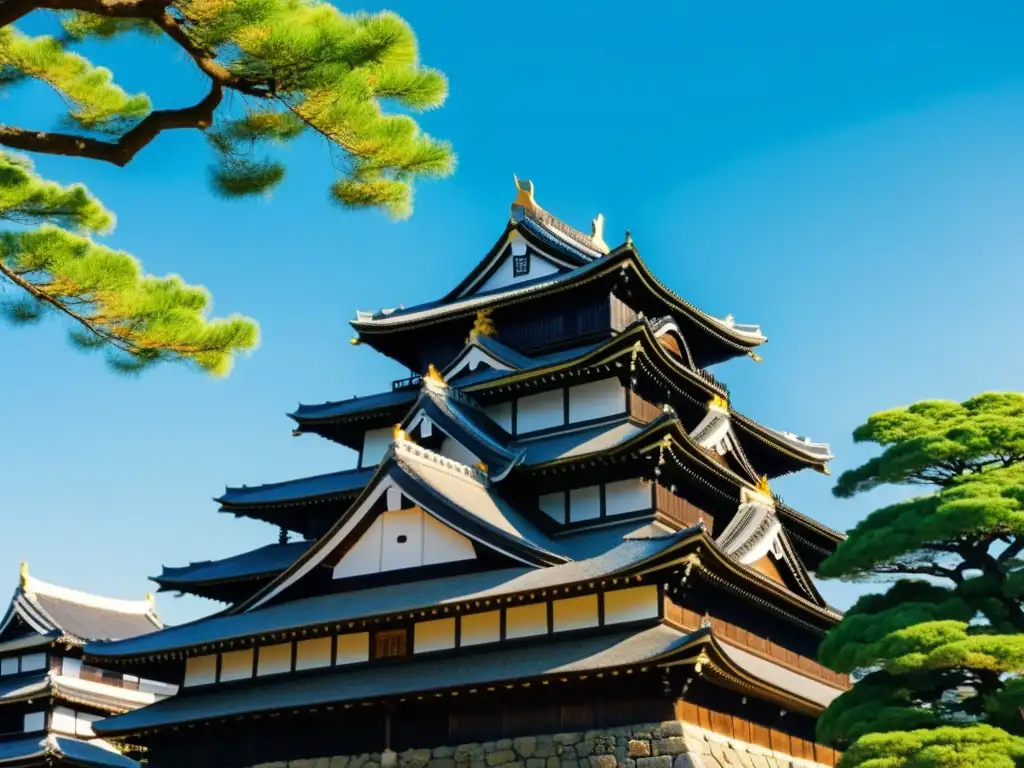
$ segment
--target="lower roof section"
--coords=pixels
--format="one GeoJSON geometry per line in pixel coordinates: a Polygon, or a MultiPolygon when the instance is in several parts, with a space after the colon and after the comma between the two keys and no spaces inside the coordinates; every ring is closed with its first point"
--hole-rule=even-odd
{"type": "Polygon", "coordinates": [[[127,714],[107,719],[95,725],[98,733],[110,737],[219,718],[243,716],[289,708],[353,702],[469,686],[490,684],[628,666],[657,661],[684,647],[695,636],[658,624],[650,628],[501,650],[462,654],[455,662],[449,657],[414,659],[409,662],[369,666],[357,670],[297,678],[259,685],[179,696],[127,714]]]}
{"type": "Polygon", "coordinates": [[[27,768],[40,765],[59,766],[75,766],[79,768],[138,768],[139,763],[115,751],[108,746],[50,735],[36,735],[7,741],[0,741],[0,766],[7,768],[27,768]]]}
{"type": "Polygon", "coordinates": [[[193,588],[199,585],[219,582],[248,579],[280,573],[289,566],[312,545],[313,541],[297,541],[283,544],[277,543],[268,545],[220,560],[198,562],[180,567],[165,567],[160,575],[152,578],[160,587],[162,591],[193,588]]]}

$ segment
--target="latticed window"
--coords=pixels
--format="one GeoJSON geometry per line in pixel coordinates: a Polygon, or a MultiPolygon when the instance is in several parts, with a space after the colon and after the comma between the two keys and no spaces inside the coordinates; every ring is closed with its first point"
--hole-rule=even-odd
{"type": "Polygon", "coordinates": [[[407,655],[407,630],[403,629],[379,631],[375,636],[375,647],[374,658],[377,659],[401,657],[407,655]]]}
{"type": "Polygon", "coordinates": [[[521,254],[513,254],[513,277],[520,277],[528,274],[530,270],[530,257],[529,250],[521,254]]]}

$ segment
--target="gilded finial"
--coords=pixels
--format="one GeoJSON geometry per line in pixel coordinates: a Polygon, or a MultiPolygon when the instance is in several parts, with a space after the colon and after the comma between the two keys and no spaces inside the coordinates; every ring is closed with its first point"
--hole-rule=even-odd
{"type": "Polygon", "coordinates": [[[755,363],[763,363],[763,358],[759,355],[751,350],[748,354],[755,363]]]}
{"type": "Polygon", "coordinates": [[[712,408],[716,408],[728,412],[729,408],[728,401],[720,395],[714,394],[711,400],[708,404],[709,409],[712,408]]]}
{"type": "Polygon", "coordinates": [[[149,605],[151,609],[155,609],[155,598],[153,593],[146,593],[146,600],[149,605]]]}
{"type": "Polygon", "coordinates": [[[822,465],[820,470],[822,474],[826,476],[830,476],[831,475],[830,468],[826,465],[822,465]]]}
{"type": "Polygon", "coordinates": [[[398,441],[406,441],[409,439],[407,434],[400,424],[395,424],[393,430],[393,440],[398,441]]]}
{"type": "Polygon", "coordinates": [[[362,344],[362,341],[357,337],[352,337],[349,339],[349,343],[354,346],[358,346],[362,344]]]}
{"type": "Polygon", "coordinates": [[[514,179],[517,192],[516,196],[512,204],[512,208],[521,207],[529,211],[533,211],[537,209],[537,205],[534,198],[534,186],[531,180],[520,180],[514,173],[514,179]]]}
{"type": "Polygon", "coordinates": [[[591,239],[599,249],[607,251],[608,247],[603,238],[604,222],[603,214],[598,213],[595,219],[592,220],[592,232],[591,239]]]}
{"type": "Polygon", "coordinates": [[[627,229],[625,235],[625,242],[628,246],[633,244],[632,234],[631,236],[631,231],[627,229]]]}
{"type": "Polygon", "coordinates": [[[698,655],[694,668],[694,672],[699,675],[702,671],[704,665],[710,663],[711,660],[705,649],[702,649],[698,655]]]}
{"type": "Polygon", "coordinates": [[[766,475],[762,475],[758,480],[756,484],[756,490],[761,493],[770,497],[771,491],[769,484],[768,479],[766,475]]]}
{"type": "Polygon", "coordinates": [[[442,375],[435,366],[433,363],[428,365],[428,371],[424,377],[425,379],[441,385],[447,385],[446,381],[442,375]]]}
{"type": "Polygon", "coordinates": [[[480,471],[486,473],[488,472],[488,466],[485,462],[481,461],[474,466],[480,471]]]}
{"type": "Polygon", "coordinates": [[[471,329],[469,339],[471,340],[480,336],[490,337],[492,338],[497,336],[497,330],[491,315],[491,308],[485,308],[477,311],[473,328],[471,329]]]}
{"type": "Polygon", "coordinates": [[[29,576],[28,564],[27,561],[22,561],[20,565],[19,572],[19,576],[20,586],[23,588],[27,587],[29,576]]]}
{"type": "Polygon", "coordinates": [[[724,323],[729,325],[733,325],[734,323],[734,315],[730,313],[724,319],[724,323]]]}

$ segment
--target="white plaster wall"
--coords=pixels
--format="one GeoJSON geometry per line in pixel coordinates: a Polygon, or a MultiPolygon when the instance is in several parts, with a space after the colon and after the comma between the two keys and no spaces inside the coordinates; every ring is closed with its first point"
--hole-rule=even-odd
{"type": "Polygon", "coordinates": [[[558,426],[564,424],[564,417],[563,390],[557,389],[519,398],[517,406],[517,419],[516,432],[520,434],[558,426]]]}
{"type": "Polygon", "coordinates": [[[605,606],[604,611],[604,620],[606,625],[655,618],[659,616],[659,607],[657,586],[653,585],[644,586],[612,591],[604,593],[605,606]]]}
{"type": "Polygon", "coordinates": [[[383,429],[368,430],[364,435],[363,449],[360,463],[360,467],[367,467],[376,466],[382,459],[393,438],[393,428],[381,428],[383,429]]]}
{"type": "Polygon", "coordinates": [[[80,676],[82,664],[79,659],[63,658],[61,668],[61,675],[70,678],[79,678],[80,676]]]}
{"type": "Polygon", "coordinates": [[[191,657],[186,660],[186,669],[184,683],[185,686],[191,686],[207,684],[216,682],[216,666],[217,658],[216,654],[204,655],[206,656],[191,657]]]}
{"type": "Polygon", "coordinates": [[[102,719],[101,715],[79,712],[76,715],[76,725],[75,734],[80,737],[91,738],[95,736],[95,733],[92,724],[102,719]]]}
{"type": "Polygon", "coordinates": [[[583,488],[571,489],[570,496],[569,518],[570,522],[577,522],[595,519],[600,517],[600,486],[588,486],[583,488]]]}
{"type": "Polygon", "coordinates": [[[76,715],[74,711],[65,707],[55,707],[52,713],[51,722],[51,731],[62,734],[75,735],[76,731],[76,715]]]}
{"type": "Polygon", "coordinates": [[[369,632],[338,635],[337,640],[336,665],[344,665],[369,661],[369,632]]]}
{"type": "Polygon", "coordinates": [[[460,646],[470,646],[500,641],[500,610],[481,613],[469,614],[461,616],[460,641],[460,646]]]}
{"type": "Polygon", "coordinates": [[[45,730],[45,712],[33,712],[24,714],[23,729],[25,733],[33,732],[37,732],[45,730]]]}
{"type": "Polygon", "coordinates": [[[652,486],[640,478],[631,478],[625,480],[609,483],[605,485],[606,507],[607,516],[652,509],[652,486]]]}
{"type": "Polygon", "coordinates": [[[455,648],[455,618],[440,619],[422,622],[417,622],[414,626],[414,653],[418,654],[441,650],[455,648]]]}
{"type": "Polygon", "coordinates": [[[0,660],[0,675],[13,675],[18,673],[19,665],[19,661],[18,657],[11,657],[0,660]]]}
{"type": "Polygon", "coordinates": [[[250,678],[253,672],[253,648],[223,653],[221,657],[221,663],[220,682],[226,682],[250,678]]]}
{"type": "Polygon", "coordinates": [[[560,491],[554,493],[543,495],[539,497],[538,502],[540,509],[557,522],[565,524],[565,492],[560,491]]]}
{"type": "Polygon", "coordinates": [[[539,255],[536,251],[532,251],[530,257],[530,268],[527,274],[519,277],[513,277],[513,253],[521,254],[526,252],[527,248],[526,243],[512,243],[507,248],[497,269],[486,281],[475,289],[473,293],[480,293],[513,285],[519,282],[527,281],[554,274],[559,271],[558,267],[551,262],[539,255]]]}
{"type": "Polygon", "coordinates": [[[332,638],[324,637],[300,641],[297,643],[296,654],[296,671],[302,670],[331,666],[332,638]]]}
{"type": "Polygon", "coordinates": [[[41,670],[46,668],[47,664],[47,655],[43,653],[28,654],[21,657],[21,672],[41,670]]]}
{"type": "Polygon", "coordinates": [[[334,579],[420,566],[475,559],[476,554],[471,541],[418,508],[383,512],[335,567],[334,579]]]}
{"type": "Polygon", "coordinates": [[[512,432],[512,402],[504,402],[486,406],[484,409],[485,413],[500,426],[508,432],[512,432]]]}
{"type": "Polygon", "coordinates": [[[618,378],[612,377],[575,386],[569,388],[569,421],[573,423],[625,413],[625,390],[618,378]]]}
{"type": "Polygon", "coordinates": [[[481,461],[478,457],[456,440],[450,437],[446,437],[443,441],[438,452],[442,455],[454,461],[470,466],[474,466],[481,461]]]}

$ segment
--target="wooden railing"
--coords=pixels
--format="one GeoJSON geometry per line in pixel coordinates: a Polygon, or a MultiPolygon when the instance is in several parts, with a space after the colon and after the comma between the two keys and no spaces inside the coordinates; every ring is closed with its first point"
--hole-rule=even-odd
{"type": "MultiPolygon", "coordinates": [[[[837,673],[814,660],[796,653],[770,640],[763,638],[736,625],[711,616],[711,628],[714,635],[720,639],[728,641],[755,654],[808,677],[814,678],[839,689],[846,690],[851,687],[849,675],[837,673]]],[[[703,618],[694,611],[681,607],[669,598],[665,598],[665,615],[667,620],[689,631],[695,631],[701,627],[703,618]]]]}
{"type": "Polygon", "coordinates": [[[656,488],[655,509],[670,519],[685,527],[695,526],[702,518],[709,534],[714,532],[714,516],[681,497],[673,493],[667,488],[657,483],[656,488]]]}
{"type": "Polygon", "coordinates": [[[421,383],[422,379],[422,375],[415,375],[413,376],[395,380],[392,383],[392,387],[393,391],[418,387],[421,383]]]}
{"type": "MultiPolygon", "coordinates": [[[[139,680],[135,678],[126,678],[123,674],[102,669],[82,663],[79,668],[77,678],[83,680],[106,685],[127,690],[139,690],[139,680]]],[[[58,656],[54,656],[52,665],[54,672],[58,674],[63,674],[63,659],[58,656]]]]}
{"type": "Polygon", "coordinates": [[[836,750],[736,716],[720,713],[683,700],[677,700],[676,705],[676,719],[693,724],[710,731],[748,743],[789,755],[795,758],[817,762],[829,766],[835,766],[843,754],[836,750]]]}

